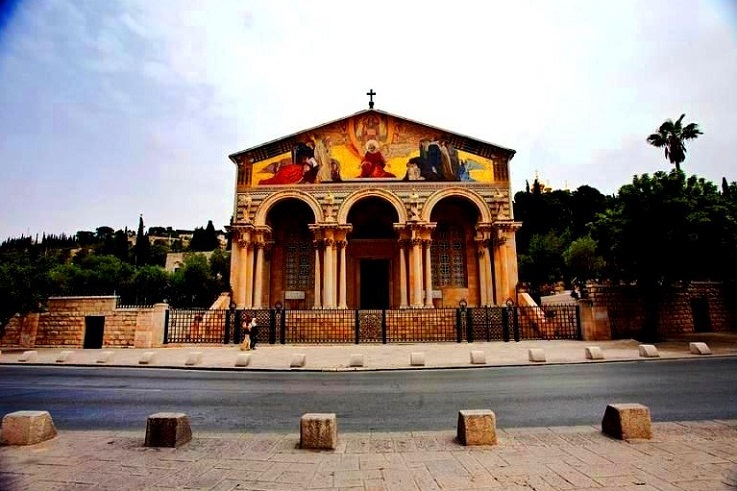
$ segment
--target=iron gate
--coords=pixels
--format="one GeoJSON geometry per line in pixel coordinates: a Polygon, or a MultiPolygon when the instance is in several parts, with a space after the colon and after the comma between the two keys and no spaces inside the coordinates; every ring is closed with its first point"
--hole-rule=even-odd
{"type": "Polygon", "coordinates": [[[527,339],[581,339],[580,317],[577,304],[540,307],[482,307],[450,309],[349,310],[345,309],[295,310],[269,309],[245,310],[171,309],[167,311],[163,343],[196,343],[221,344],[240,343],[243,338],[242,325],[246,315],[257,318],[257,342],[271,344],[330,343],[335,344],[364,343],[505,341],[527,339]]]}

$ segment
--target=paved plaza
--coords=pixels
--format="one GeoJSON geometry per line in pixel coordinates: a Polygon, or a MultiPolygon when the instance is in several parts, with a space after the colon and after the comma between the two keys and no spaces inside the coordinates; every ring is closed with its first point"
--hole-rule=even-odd
{"type": "MultiPolygon", "coordinates": [[[[620,491],[717,490],[737,489],[737,421],[709,421],[654,423],[652,440],[619,441],[602,434],[599,427],[497,428],[498,444],[494,446],[464,447],[455,440],[455,427],[439,432],[342,433],[338,418],[338,444],[335,450],[308,450],[299,448],[299,421],[295,421],[295,433],[282,434],[217,433],[193,431],[193,440],[176,449],[144,447],[145,420],[139,431],[71,431],[60,429],[57,438],[27,447],[0,446],[0,489],[5,491],[96,490],[122,491],[127,490],[255,490],[446,491],[480,490],[543,491],[574,490],[620,491]]],[[[641,360],[635,340],[601,342],[545,341],[506,343],[315,346],[258,346],[247,368],[234,367],[238,347],[195,346],[171,347],[154,350],[118,349],[106,366],[183,367],[190,352],[203,351],[202,362],[190,369],[288,370],[294,354],[306,354],[305,370],[355,370],[452,368],[471,367],[469,351],[484,351],[487,366],[542,364],[528,361],[528,349],[544,349],[547,363],[603,363],[584,359],[585,346],[600,346],[607,362],[641,360]],[[410,368],[410,354],[424,352],[426,366],[410,368]],[[364,368],[348,367],[351,354],[364,354],[364,368]],[[156,352],[151,363],[144,366],[139,363],[147,350],[156,352]]],[[[707,337],[680,339],[657,344],[660,359],[698,357],[689,352],[688,341],[707,341],[714,356],[734,356],[737,352],[734,335],[714,335],[707,337]]],[[[55,362],[62,349],[40,348],[32,363],[62,365],[97,365],[101,350],[73,350],[68,362],[55,362]]],[[[1,364],[21,364],[22,349],[0,353],[1,364]]]]}

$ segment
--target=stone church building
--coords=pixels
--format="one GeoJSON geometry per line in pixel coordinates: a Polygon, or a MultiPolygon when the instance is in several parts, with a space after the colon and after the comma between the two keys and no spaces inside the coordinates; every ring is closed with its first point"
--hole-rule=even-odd
{"type": "Polygon", "coordinates": [[[238,309],[263,309],[278,305],[290,309],[408,309],[456,307],[463,301],[469,306],[503,305],[514,296],[518,279],[515,233],[521,224],[513,219],[508,166],[516,151],[374,109],[371,101],[370,109],[229,155],[237,170],[233,218],[229,230],[232,242],[231,275],[232,298],[238,309]]]}

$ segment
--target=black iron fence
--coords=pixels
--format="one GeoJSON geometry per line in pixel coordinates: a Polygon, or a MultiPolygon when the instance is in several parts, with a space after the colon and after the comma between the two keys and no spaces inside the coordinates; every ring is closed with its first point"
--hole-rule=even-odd
{"type": "Polygon", "coordinates": [[[353,344],[366,343],[515,341],[526,339],[581,339],[580,317],[577,304],[540,307],[485,307],[454,309],[351,310],[347,309],[281,310],[272,309],[244,310],[170,309],[167,313],[164,343],[200,343],[221,344],[240,343],[243,339],[242,326],[247,317],[255,317],[257,324],[256,334],[257,342],[273,344],[353,344]]]}

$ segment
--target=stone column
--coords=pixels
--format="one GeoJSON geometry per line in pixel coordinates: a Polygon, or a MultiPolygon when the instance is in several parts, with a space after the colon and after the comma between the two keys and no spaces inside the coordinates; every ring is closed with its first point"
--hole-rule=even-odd
{"type": "Polygon", "coordinates": [[[489,304],[487,286],[487,277],[485,251],[481,241],[476,241],[477,251],[477,259],[479,278],[478,284],[479,290],[479,300],[481,306],[487,305],[489,304]]]}
{"type": "Polygon", "coordinates": [[[408,308],[407,293],[407,288],[406,255],[406,241],[403,239],[399,239],[399,250],[400,272],[400,308],[408,308]]]}
{"type": "Polygon", "coordinates": [[[347,242],[343,240],[336,242],[340,252],[339,263],[338,267],[340,272],[339,289],[338,308],[343,309],[347,309],[347,289],[346,282],[347,284],[346,261],[346,250],[347,242]]]}
{"type": "Polygon", "coordinates": [[[239,277],[241,264],[240,263],[240,249],[238,235],[234,233],[232,237],[231,254],[231,260],[230,285],[233,297],[231,298],[237,305],[241,305],[243,302],[239,286],[239,277]]]}
{"type": "Polygon", "coordinates": [[[333,250],[333,239],[324,239],[324,271],[323,294],[323,305],[327,308],[335,308],[334,281],[334,275],[335,277],[333,258],[334,257],[333,250]]]}
{"type": "Polygon", "coordinates": [[[422,240],[418,238],[414,238],[411,240],[412,248],[411,254],[412,264],[412,307],[423,307],[422,292],[422,252],[421,248],[422,244],[422,240]]]}
{"type": "Polygon", "coordinates": [[[491,253],[488,247],[489,242],[488,240],[484,242],[483,247],[484,255],[483,260],[483,264],[485,275],[485,290],[487,293],[486,305],[494,305],[493,284],[493,277],[491,269],[492,268],[491,259],[491,253]]]}
{"type": "Polygon", "coordinates": [[[245,308],[252,308],[253,304],[254,264],[254,244],[250,240],[246,245],[246,264],[244,270],[246,275],[245,280],[245,308]]]}
{"type": "Polygon", "coordinates": [[[262,308],[263,292],[263,254],[265,245],[262,241],[255,244],[256,253],[255,278],[253,305],[254,310],[262,308]]]}
{"type": "Polygon", "coordinates": [[[250,272],[250,268],[247,261],[247,249],[248,243],[244,240],[240,240],[238,243],[239,255],[238,253],[239,263],[237,270],[238,279],[237,280],[238,289],[236,293],[236,304],[238,308],[246,308],[247,294],[246,288],[247,282],[247,278],[250,272]]]}
{"type": "Polygon", "coordinates": [[[314,270],[315,274],[314,281],[314,301],[313,308],[322,308],[321,291],[321,282],[322,284],[320,261],[320,240],[314,240],[313,244],[315,251],[315,263],[314,270]]]}
{"type": "Polygon", "coordinates": [[[423,240],[424,256],[424,268],[425,290],[425,307],[429,308],[433,308],[432,293],[432,280],[431,257],[431,240],[426,239],[423,240]]]}

